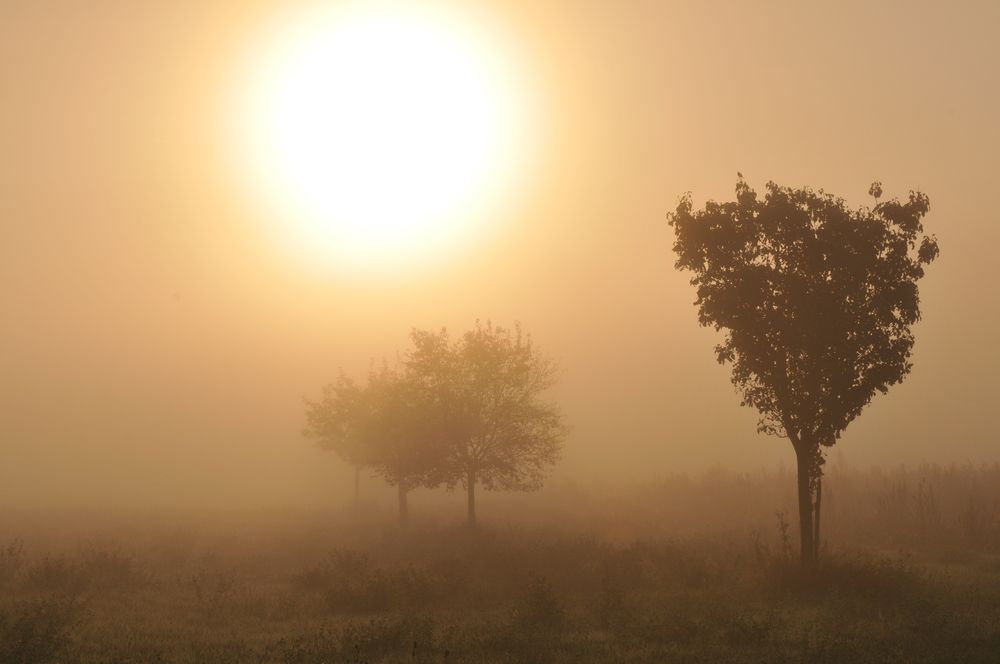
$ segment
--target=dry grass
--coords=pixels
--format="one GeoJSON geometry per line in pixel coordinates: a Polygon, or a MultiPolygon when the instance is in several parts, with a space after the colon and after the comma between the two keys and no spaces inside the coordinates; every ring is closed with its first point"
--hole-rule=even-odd
{"type": "MultiPolygon", "coordinates": [[[[161,524],[140,528],[92,524],[102,539],[58,540],[59,523],[23,525],[0,546],[0,661],[7,662],[692,662],[994,662],[1000,649],[1000,532],[996,498],[1000,488],[998,468],[926,468],[910,470],[829,473],[828,545],[821,568],[807,575],[795,562],[789,477],[716,474],[664,483],[607,498],[601,511],[589,509],[600,498],[562,500],[557,491],[533,497],[541,503],[523,528],[488,526],[475,533],[460,527],[419,523],[402,530],[390,525],[392,517],[306,518],[280,525],[249,522],[239,527],[181,530],[161,524]],[[609,529],[608,515],[618,511],[633,537],[609,529]]],[[[496,521],[513,520],[517,503],[494,505],[496,521]]]]}

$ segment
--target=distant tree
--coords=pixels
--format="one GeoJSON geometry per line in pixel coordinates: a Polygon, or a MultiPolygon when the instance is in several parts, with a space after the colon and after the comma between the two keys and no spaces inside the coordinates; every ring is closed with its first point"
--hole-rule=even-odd
{"type": "Polygon", "coordinates": [[[359,429],[361,422],[363,392],[360,386],[341,373],[335,382],[324,386],[321,399],[315,403],[306,399],[306,426],[302,433],[308,438],[313,439],[319,448],[335,452],[345,463],[354,467],[354,506],[358,508],[360,495],[360,474],[365,465],[364,450],[359,429]]]}
{"type": "Polygon", "coordinates": [[[884,393],[908,374],[914,338],[910,328],[920,317],[917,282],[939,252],[936,239],[923,235],[922,220],[930,207],[927,195],[912,191],[907,201],[879,201],[882,186],[875,182],[869,191],[876,201],[874,208],[849,209],[843,200],[820,191],[781,187],[771,182],[763,199],[739,175],[735,202],[708,202],[702,210],[694,210],[688,194],[667,218],[675,231],[676,268],[693,272],[699,323],[725,333],[716,350],[718,362],[732,364],[732,381],[742,394],[742,404],[760,411],[759,432],[789,438],[796,454],[802,561],[808,565],[818,558],[823,449],[833,445],[851,421],[858,416],[877,392],[884,393]]]}
{"type": "Polygon", "coordinates": [[[556,380],[557,367],[551,360],[541,355],[528,335],[523,335],[519,325],[511,329],[477,322],[477,326],[453,342],[446,331],[434,332],[415,330],[412,334],[414,348],[407,359],[407,366],[433,396],[442,414],[440,431],[447,450],[443,469],[445,481],[450,487],[461,485],[467,492],[469,526],[476,523],[476,486],[481,485],[488,490],[534,490],[540,488],[549,468],[558,460],[566,430],[557,407],[543,399],[543,394],[556,380]]]}
{"type": "Polygon", "coordinates": [[[438,486],[442,480],[443,452],[439,412],[428,391],[407,372],[385,366],[370,371],[367,384],[362,387],[343,377],[325,390],[323,401],[307,404],[307,432],[321,440],[331,440],[331,447],[356,466],[369,468],[392,486],[397,487],[400,520],[405,522],[408,517],[408,494],[413,488],[438,486]]]}

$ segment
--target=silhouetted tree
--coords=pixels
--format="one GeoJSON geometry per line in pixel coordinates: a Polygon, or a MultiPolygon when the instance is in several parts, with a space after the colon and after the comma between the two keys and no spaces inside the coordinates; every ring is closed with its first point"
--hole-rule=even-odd
{"type": "Polygon", "coordinates": [[[391,485],[397,487],[400,520],[405,522],[408,516],[407,495],[413,489],[420,486],[432,487],[440,484],[443,478],[443,448],[439,413],[429,391],[407,372],[384,367],[370,371],[367,384],[362,387],[343,377],[325,389],[323,401],[307,404],[307,432],[319,439],[333,441],[332,449],[342,451],[343,457],[359,466],[369,468],[391,485]]]}
{"type": "Polygon", "coordinates": [[[511,329],[477,322],[477,326],[452,343],[446,330],[432,332],[415,330],[412,334],[414,348],[406,363],[438,403],[443,417],[442,435],[447,451],[444,468],[445,481],[452,487],[460,485],[467,490],[469,526],[476,524],[475,492],[478,483],[488,490],[534,490],[540,488],[548,469],[557,461],[566,432],[558,408],[542,399],[543,392],[555,383],[557,368],[553,362],[540,354],[528,335],[523,335],[519,325],[511,329]]]}
{"type": "Polygon", "coordinates": [[[676,268],[694,273],[699,323],[725,333],[716,350],[718,362],[732,364],[732,381],[742,394],[742,405],[756,408],[762,414],[757,431],[789,438],[796,454],[802,561],[807,564],[817,560],[823,449],[833,445],[851,421],[857,417],[877,392],[884,393],[908,374],[914,338],[910,328],[920,317],[917,282],[924,274],[923,266],[939,256],[935,238],[923,235],[922,220],[930,207],[927,195],[912,191],[907,201],[879,201],[882,185],[874,183],[869,192],[877,200],[874,208],[849,209],[843,200],[820,191],[786,188],[769,182],[763,200],[739,175],[735,202],[708,202],[702,210],[694,210],[688,194],[667,218],[675,231],[676,268]]]}

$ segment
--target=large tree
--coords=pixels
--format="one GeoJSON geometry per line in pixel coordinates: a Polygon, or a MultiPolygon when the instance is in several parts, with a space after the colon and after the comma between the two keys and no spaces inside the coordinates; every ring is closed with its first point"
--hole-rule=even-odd
{"type": "Polygon", "coordinates": [[[724,333],[715,350],[719,363],[732,365],[732,381],[742,394],[742,405],[756,408],[761,416],[757,431],[789,439],[796,455],[802,562],[813,563],[818,557],[823,450],[834,444],[849,424],[879,392],[884,393],[909,373],[914,339],[911,328],[920,317],[917,281],[924,276],[924,266],[939,256],[935,238],[923,235],[922,221],[929,208],[928,196],[912,191],[906,201],[881,200],[881,184],[873,184],[869,193],[875,197],[875,206],[851,210],[843,200],[821,191],[782,187],[770,182],[762,198],[739,176],[735,202],[710,202],[697,211],[686,194],[668,220],[675,230],[676,268],[693,273],[699,322],[724,333]]]}
{"type": "Polygon", "coordinates": [[[476,488],[478,484],[489,490],[534,490],[540,488],[548,470],[558,460],[566,430],[558,409],[543,396],[556,380],[557,368],[553,361],[540,353],[528,335],[523,334],[519,325],[512,329],[478,321],[476,327],[453,341],[446,330],[436,332],[415,330],[412,334],[414,348],[407,358],[407,366],[420,380],[444,414],[440,431],[447,450],[443,471],[448,486],[462,486],[467,492],[468,524],[473,527],[476,521],[476,488]]]}
{"type": "Polygon", "coordinates": [[[397,489],[400,521],[405,522],[408,517],[407,495],[413,488],[438,486],[443,479],[443,440],[440,432],[443,419],[430,393],[408,371],[383,366],[370,371],[366,385],[360,386],[344,377],[325,389],[320,402],[307,402],[307,423],[306,434],[317,439],[321,445],[339,452],[341,456],[358,467],[367,467],[397,489]]]}

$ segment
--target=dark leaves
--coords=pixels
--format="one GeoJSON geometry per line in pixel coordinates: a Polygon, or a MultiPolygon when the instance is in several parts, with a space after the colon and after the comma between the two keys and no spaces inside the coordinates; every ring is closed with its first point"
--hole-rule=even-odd
{"type": "MultiPolygon", "coordinates": [[[[756,408],[763,414],[759,430],[802,440],[815,446],[832,444],[875,394],[902,380],[909,371],[913,340],[909,327],[920,318],[918,281],[923,275],[923,267],[939,255],[934,237],[919,237],[930,200],[921,192],[911,192],[906,203],[894,199],[878,203],[874,209],[850,210],[844,200],[820,191],[782,187],[770,181],[762,200],[740,175],[736,185],[736,202],[708,202],[702,210],[695,210],[687,194],[668,218],[675,231],[676,267],[692,272],[692,283],[697,289],[698,322],[726,332],[724,342],[715,348],[718,361],[731,365],[733,381],[743,395],[743,404],[756,408]]],[[[868,192],[878,200],[882,195],[881,184],[875,181],[868,192]]]]}

